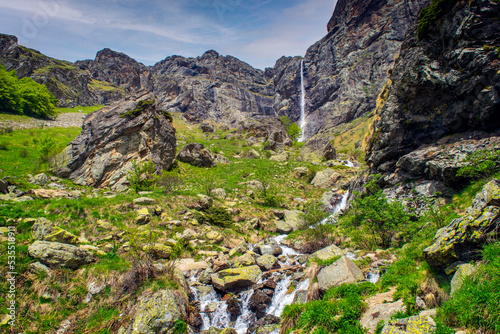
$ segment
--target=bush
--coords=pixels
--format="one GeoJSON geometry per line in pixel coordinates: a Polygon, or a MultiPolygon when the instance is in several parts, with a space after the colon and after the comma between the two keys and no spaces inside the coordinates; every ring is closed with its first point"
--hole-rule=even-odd
{"type": "Polygon", "coordinates": [[[212,207],[202,212],[204,213],[199,212],[195,214],[195,217],[198,222],[213,225],[224,227],[230,227],[234,221],[231,215],[225,208],[221,207],[212,207]]]}
{"type": "Polygon", "coordinates": [[[458,170],[456,175],[460,177],[466,177],[474,179],[482,178],[490,175],[499,170],[500,162],[500,150],[498,149],[496,150],[482,150],[475,152],[467,157],[464,161],[466,165],[458,170]]]}
{"type": "Polygon", "coordinates": [[[151,160],[146,162],[140,163],[137,161],[132,162],[133,166],[133,170],[129,172],[127,176],[127,180],[129,183],[130,188],[136,192],[149,190],[153,187],[155,180],[154,176],[155,170],[154,164],[151,160]]]}
{"type": "Polygon", "coordinates": [[[295,142],[301,137],[302,133],[302,131],[299,125],[295,123],[292,123],[289,117],[287,116],[281,116],[280,119],[284,126],[288,134],[291,138],[293,142],[295,142]]]}
{"type": "Polygon", "coordinates": [[[500,332],[500,293],[500,241],[493,244],[486,246],[483,252],[484,262],[475,274],[468,278],[464,279],[462,287],[456,291],[455,295],[439,309],[438,315],[441,321],[445,324],[454,327],[472,327],[487,333],[495,333],[500,332]]]}
{"type": "Polygon", "coordinates": [[[329,216],[329,212],[325,208],[322,202],[317,200],[313,200],[308,202],[307,202],[304,208],[304,211],[301,215],[301,217],[304,222],[304,227],[306,228],[313,227],[317,225],[322,221],[329,216]]]}
{"type": "Polygon", "coordinates": [[[15,71],[8,72],[4,66],[0,65],[0,110],[18,114],[27,114],[44,117],[47,117],[56,115],[56,110],[55,105],[57,101],[54,96],[50,93],[45,85],[39,84],[32,79],[27,77],[19,80],[16,75],[15,71]]]}
{"type": "Polygon", "coordinates": [[[183,181],[181,175],[176,171],[162,171],[162,173],[155,181],[156,185],[163,188],[165,192],[165,193],[169,194],[174,192],[178,190],[179,186],[182,185],[183,181]]]}
{"type": "Polygon", "coordinates": [[[279,189],[272,183],[272,171],[267,170],[265,171],[259,171],[257,176],[262,185],[262,189],[259,190],[258,193],[259,198],[262,200],[264,206],[275,207],[282,207],[282,197],[278,193],[279,189]]]}
{"type": "Polygon", "coordinates": [[[458,0],[432,0],[431,5],[421,10],[419,15],[420,21],[416,29],[418,37],[421,39],[428,36],[433,25],[435,25],[437,20],[439,19],[446,13],[456,4],[458,0]]]}

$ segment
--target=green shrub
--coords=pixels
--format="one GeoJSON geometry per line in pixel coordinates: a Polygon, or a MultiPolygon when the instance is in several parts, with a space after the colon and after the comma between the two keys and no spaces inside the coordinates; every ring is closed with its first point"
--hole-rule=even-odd
{"type": "Polygon", "coordinates": [[[155,179],[155,184],[160,187],[163,187],[165,193],[169,194],[174,192],[178,190],[179,186],[183,184],[183,180],[181,175],[177,170],[174,170],[170,171],[162,171],[161,175],[155,179]]]}
{"type": "Polygon", "coordinates": [[[422,9],[419,15],[420,21],[416,29],[418,37],[421,39],[428,36],[433,26],[437,25],[436,22],[438,20],[446,13],[450,11],[452,7],[456,4],[458,0],[432,0],[432,3],[426,8],[422,9]]]}
{"type": "Polygon", "coordinates": [[[133,118],[137,117],[143,113],[149,107],[154,104],[154,100],[142,100],[138,102],[138,106],[134,109],[126,112],[119,117],[125,118],[126,117],[133,118]]]}
{"type": "Polygon", "coordinates": [[[329,212],[325,208],[322,202],[318,200],[312,200],[307,202],[304,208],[304,212],[300,215],[302,220],[304,221],[304,227],[306,228],[313,227],[320,223],[323,220],[329,216],[329,212]]]}
{"type": "Polygon", "coordinates": [[[488,176],[499,170],[500,164],[500,148],[495,150],[482,150],[475,152],[467,157],[464,161],[466,165],[459,169],[456,175],[460,177],[466,177],[474,179],[482,178],[488,176]]]}
{"type": "Polygon", "coordinates": [[[484,263],[479,268],[475,274],[465,279],[461,288],[457,290],[453,297],[440,308],[438,312],[439,319],[446,325],[454,327],[471,327],[479,329],[483,332],[494,333],[500,332],[500,267],[500,242],[496,242],[485,247],[483,254],[484,263]]]}
{"type": "Polygon", "coordinates": [[[178,320],[177,320],[174,326],[173,333],[176,334],[184,334],[188,332],[187,330],[187,326],[186,322],[181,319],[180,319],[178,320]]]}
{"type": "Polygon", "coordinates": [[[204,211],[203,213],[199,212],[195,214],[195,218],[198,222],[203,223],[207,223],[213,225],[224,227],[230,227],[234,221],[231,215],[225,208],[221,207],[216,207],[214,206],[204,211]]]}
{"type": "Polygon", "coordinates": [[[132,162],[133,166],[133,170],[129,172],[127,176],[127,180],[129,183],[130,188],[136,192],[149,190],[153,187],[155,180],[154,174],[155,172],[155,168],[154,164],[151,160],[141,163],[134,161],[132,162]]]}
{"type": "Polygon", "coordinates": [[[292,123],[289,117],[287,116],[281,116],[280,119],[284,126],[288,134],[291,138],[293,142],[295,142],[301,137],[302,133],[302,131],[299,125],[295,123],[292,123]]]}

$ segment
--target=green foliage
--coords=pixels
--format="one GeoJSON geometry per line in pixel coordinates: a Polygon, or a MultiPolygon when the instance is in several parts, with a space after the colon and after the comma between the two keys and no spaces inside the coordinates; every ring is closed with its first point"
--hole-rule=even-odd
{"type": "Polygon", "coordinates": [[[58,114],[69,113],[82,113],[89,114],[105,107],[104,105],[96,105],[94,106],[84,106],[68,107],[64,107],[56,108],[58,114]]]}
{"type": "Polygon", "coordinates": [[[180,319],[178,320],[177,320],[174,326],[173,333],[176,334],[183,334],[188,332],[187,330],[187,326],[186,322],[181,319],[180,319]]]}
{"type": "Polygon", "coordinates": [[[38,151],[39,149],[40,162],[45,163],[47,163],[51,155],[55,154],[56,143],[54,139],[50,136],[46,135],[46,136],[41,137],[39,141],[37,143],[38,151]]]}
{"type": "Polygon", "coordinates": [[[259,199],[260,198],[265,206],[274,207],[280,207],[282,204],[282,197],[278,194],[279,190],[277,186],[273,183],[273,170],[260,170],[257,174],[257,179],[262,183],[262,188],[258,192],[259,199]]]}
{"type": "Polygon", "coordinates": [[[323,220],[329,216],[329,212],[325,208],[322,202],[318,200],[311,200],[306,203],[303,211],[304,211],[301,215],[301,217],[304,222],[304,227],[306,228],[313,227],[320,223],[323,220]]]}
{"type": "Polygon", "coordinates": [[[355,243],[365,248],[370,249],[381,247],[385,249],[390,247],[402,245],[408,241],[416,230],[416,225],[412,220],[415,216],[405,211],[404,205],[398,201],[389,202],[374,180],[368,186],[368,194],[364,196],[359,196],[354,200],[352,208],[348,212],[340,221],[341,226],[345,228],[355,243]]]}
{"type": "Polygon", "coordinates": [[[55,97],[48,91],[46,86],[41,84],[36,83],[33,79],[27,77],[19,80],[14,71],[9,72],[0,64],[0,110],[6,112],[18,114],[27,114],[36,116],[47,117],[56,115],[56,111],[55,107],[56,101],[55,97]]]}
{"type": "Polygon", "coordinates": [[[178,190],[180,185],[182,185],[183,181],[182,177],[178,170],[173,170],[169,171],[162,171],[161,175],[155,179],[156,186],[163,187],[165,193],[169,194],[174,192],[178,190]]]}
{"type": "Polygon", "coordinates": [[[202,174],[201,181],[200,179],[203,192],[208,196],[211,196],[213,190],[217,187],[219,180],[217,172],[215,169],[210,169],[210,168],[205,170],[202,174]]]}
{"type": "Polygon", "coordinates": [[[366,282],[358,285],[354,284],[346,284],[332,288],[326,292],[322,300],[312,301],[302,305],[291,305],[285,307],[282,317],[282,324],[285,324],[286,330],[294,329],[312,333],[336,333],[349,334],[364,333],[363,329],[359,323],[360,318],[365,306],[362,300],[366,296],[376,291],[373,284],[366,282]]]}
{"type": "Polygon", "coordinates": [[[281,116],[280,119],[284,125],[286,130],[288,134],[291,138],[293,142],[295,142],[301,137],[302,133],[302,131],[300,127],[297,123],[292,123],[289,117],[287,116],[281,116]]]}
{"type": "Polygon", "coordinates": [[[500,331],[500,290],[500,241],[486,246],[483,252],[484,263],[480,266],[475,274],[465,279],[461,288],[457,290],[452,299],[445,303],[439,311],[438,315],[443,324],[455,327],[471,327],[479,329],[483,332],[495,333],[500,331]]]}
{"type": "Polygon", "coordinates": [[[128,173],[127,178],[128,183],[129,181],[130,188],[134,190],[137,194],[140,191],[144,191],[152,189],[155,181],[154,175],[155,171],[155,167],[153,161],[148,161],[141,163],[137,161],[133,161],[133,170],[128,173]]]}
{"type": "Polygon", "coordinates": [[[213,225],[224,227],[230,227],[234,221],[231,215],[225,208],[221,207],[217,207],[213,206],[202,213],[196,213],[195,218],[201,223],[207,223],[213,225]]]}
{"type": "Polygon", "coordinates": [[[475,179],[483,178],[492,174],[498,170],[500,166],[500,148],[495,150],[483,150],[477,151],[467,157],[464,161],[466,165],[458,170],[457,176],[470,178],[475,179]]]}
{"type": "Polygon", "coordinates": [[[154,100],[141,100],[140,102],[139,100],[137,107],[134,109],[126,112],[119,117],[125,118],[126,117],[133,118],[137,117],[143,113],[149,107],[154,104],[154,100]]]}
{"type": "Polygon", "coordinates": [[[433,26],[436,25],[436,21],[438,20],[446,13],[456,4],[458,0],[432,0],[432,3],[427,7],[421,10],[419,15],[420,21],[417,27],[417,34],[420,39],[424,38],[428,36],[433,26]]]}
{"type": "Polygon", "coordinates": [[[163,110],[161,110],[161,112],[166,119],[171,123],[173,123],[173,117],[171,113],[167,111],[163,110]]]}

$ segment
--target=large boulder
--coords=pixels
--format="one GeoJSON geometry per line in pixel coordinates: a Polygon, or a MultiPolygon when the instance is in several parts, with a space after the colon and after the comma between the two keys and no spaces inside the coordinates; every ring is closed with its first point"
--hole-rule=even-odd
{"type": "Polygon", "coordinates": [[[338,247],[335,245],[331,245],[329,246],[324,248],[317,251],[310,256],[310,259],[315,259],[321,261],[328,261],[334,259],[334,258],[342,256],[344,252],[338,247]]]}
{"type": "Polygon", "coordinates": [[[156,172],[170,168],[175,157],[176,149],[176,143],[175,130],[155,102],[153,94],[146,94],[125,100],[91,114],[85,118],[81,134],[73,140],[59,157],[59,163],[65,166],[56,171],[58,175],[70,179],[77,184],[94,187],[109,187],[116,190],[125,190],[128,186],[127,176],[132,169],[134,161],[139,163],[150,161],[154,163],[156,172]]]}
{"type": "Polygon", "coordinates": [[[420,315],[407,318],[394,320],[387,322],[389,323],[383,327],[381,334],[428,334],[435,333],[436,327],[436,323],[430,315],[420,315]]]}
{"type": "Polygon", "coordinates": [[[263,317],[264,317],[266,313],[265,312],[268,306],[271,304],[272,300],[269,296],[262,291],[257,289],[253,293],[249,301],[249,309],[256,313],[257,320],[263,317]]]}
{"type": "Polygon", "coordinates": [[[72,245],[55,242],[37,241],[28,247],[28,251],[30,256],[39,260],[44,264],[51,267],[58,267],[76,269],[83,265],[90,263],[94,261],[92,254],[85,250],[72,245]]]}
{"type": "Polygon", "coordinates": [[[262,270],[257,266],[256,265],[252,266],[239,268],[233,268],[220,271],[215,274],[211,276],[213,286],[217,289],[226,292],[239,290],[243,288],[248,287],[258,282],[262,276],[262,270]]]}
{"type": "Polygon", "coordinates": [[[331,265],[321,269],[317,275],[318,284],[320,291],[325,291],[334,286],[337,286],[346,283],[353,283],[358,282],[364,280],[364,276],[360,269],[347,257],[344,256],[331,265]]]}
{"type": "Polygon", "coordinates": [[[255,252],[258,254],[263,255],[269,254],[270,255],[276,256],[280,255],[283,251],[282,249],[274,239],[267,239],[257,243],[253,250],[255,252]]]}
{"type": "Polygon", "coordinates": [[[469,264],[463,264],[459,266],[452,279],[450,284],[451,288],[450,291],[450,295],[453,297],[457,290],[459,290],[462,286],[465,279],[475,273],[477,269],[477,267],[473,265],[468,263],[469,264]]]}
{"type": "Polygon", "coordinates": [[[482,245],[490,238],[497,238],[500,228],[498,221],[500,217],[500,180],[495,179],[486,184],[481,192],[476,195],[472,205],[467,211],[465,216],[455,219],[447,226],[439,230],[436,234],[433,244],[424,250],[424,255],[428,263],[432,266],[438,269],[443,270],[455,262],[460,261],[467,262],[479,258],[482,245]]]}
{"type": "Polygon", "coordinates": [[[287,146],[291,146],[293,143],[284,126],[282,122],[278,119],[272,118],[267,119],[259,120],[248,120],[242,123],[240,127],[240,131],[248,131],[252,135],[258,138],[265,138],[266,144],[267,145],[263,148],[277,151],[281,151],[287,146]]]}
{"type": "Polygon", "coordinates": [[[74,235],[67,231],[57,226],[52,222],[42,217],[36,220],[32,228],[32,237],[36,240],[54,242],[64,243],[71,244],[75,244],[78,242],[78,238],[74,235]]]}
{"type": "Polygon", "coordinates": [[[332,188],[342,176],[338,173],[334,171],[331,169],[326,169],[322,171],[319,171],[311,182],[311,184],[317,187],[326,189],[328,188],[332,188]]]}
{"type": "Polygon", "coordinates": [[[336,151],[331,143],[328,139],[322,138],[324,139],[313,139],[308,141],[305,146],[301,148],[300,154],[298,159],[301,161],[308,161],[310,162],[328,160],[332,160],[336,159],[336,151]]]}
{"type": "Polygon", "coordinates": [[[273,269],[279,268],[278,260],[275,256],[268,254],[267,254],[257,258],[256,261],[257,265],[263,270],[267,271],[273,269]]]}
{"type": "Polygon", "coordinates": [[[135,315],[132,327],[132,334],[174,333],[175,324],[178,320],[186,319],[188,302],[187,297],[181,292],[169,290],[162,290],[153,294],[140,297],[138,304],[137,311],[135,315]]]}
{"type": "Polygon", "coordinates": [[[387,292],[380,293],[365,300],[365,303],[368,305],[362,316],[360,320],[360,324],[365,328],[366,328],[368,333],[372,334],[374,333],[378,323],[383,320],[385,323],[391,319],[391,316],[398,312],[405,312],[406,308],[402,300],[400,300],[393,302],[386,302],[393,300],[393,297],[395,290],[393,289],[387,292]]]}
{"type": "Polygon", "coordinates": [[[177,156],[177,160],[198,167],[216,167],[215,157],[209,150],[205,148],[203,144],[191,143],[182,148],[182,149],[177,156]]]}

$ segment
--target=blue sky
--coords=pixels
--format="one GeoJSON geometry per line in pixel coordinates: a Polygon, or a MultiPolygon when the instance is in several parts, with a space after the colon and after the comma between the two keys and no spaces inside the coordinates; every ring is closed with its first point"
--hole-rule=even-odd
{"type": "Polygon", "coordinates": [[[283,55],[291,56],[304,55],[308,47],[326,35],[326,25],[333,12],[336,0],[151,0],[144,1],[133,0],[0,0],[0,33],[17,35],[20,44],[36,49],[49,56],[70,61],[94,58],[97,51],[107,48],[122,52],[147,65],[151,65],[171,55],[191,57],[202,55],[206,50],[213,49],[224,55],[232,55],[258,68],[272,67],[277,59],[283,55]]]}

